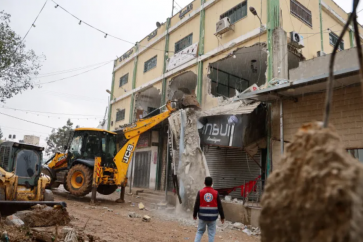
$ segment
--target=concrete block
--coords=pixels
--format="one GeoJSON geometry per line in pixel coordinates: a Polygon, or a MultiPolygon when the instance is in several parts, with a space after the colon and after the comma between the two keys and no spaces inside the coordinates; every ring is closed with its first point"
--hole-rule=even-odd
{"type": "Polygon", "coordinates": [[[11,216],[7,216],[5,220],[5,224],[12,226],[14,226],[19,227],[24,226],[24,223],[21,219],[14,215],[9,215],[11,216]]]}
{"type": "Polygon", "coordinates": [[[145,222],[150,222],[151,221],[151,217],[147,215],[144,215],[142,221],[145,222]]]}
{"type": "Polygon", "coordinates": [[[140,202],[138,205],[139,209],[141,210],[145,209],[145,205],[144,207],[143,203],[140,202]]]}

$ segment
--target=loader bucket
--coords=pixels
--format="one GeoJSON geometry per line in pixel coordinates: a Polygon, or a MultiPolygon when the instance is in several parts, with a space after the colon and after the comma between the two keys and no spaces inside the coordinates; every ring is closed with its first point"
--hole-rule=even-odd
{"type": "Polygon", "coordinates": [[[62,207],[62,208],[66,208],[67,206],[68,205],[64,202],[44,201],[0,201],[0,212],[1,216],[6,216],[11,215],[17,212],[18,211],[29,210],[33,206],[38,204],[43,205],[51,206],[52,207],[56,205],[58,205],[62,207]]]}
{"type": "Polygon", "coordinates": [[[182,108],[191,107],[195,108],[200,109],[200,105],[195,95],[184,95],[184,96],[181,101],[181,106],[182,108]]]}

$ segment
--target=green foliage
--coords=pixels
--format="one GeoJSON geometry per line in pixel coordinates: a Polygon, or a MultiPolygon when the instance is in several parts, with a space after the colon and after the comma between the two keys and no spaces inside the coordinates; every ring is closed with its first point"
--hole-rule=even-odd
{"type": "Polygon", "coordinates": [[[1,142],[2,137],[3,139],[3,134],[0,126],[0,144],[1,142]]]}
{"type": "Polygon", "coordinates": [[[66,124],[62,127],[57,129],[58,130],[53,129],[51,134],[46,139],[47,147],[45,150],[46,155],[52,155],[56,153],[57,152],[63,152],[64,150],[63,146],[67,145],[73,129],[73,124],[70,119],[68,119],[66,124]]]}
{"type": "Polygon", "coordinates": [[[25,51],[25,45],[21,37],[14,32],[9,26],[10,20],[10,15],[5,13],[4,11],[0,11],[0,102],[4,102],[8,99],[21,92],[28,89],[32,89],[34,85],[32,79],[37,76],[41,66],[41,61],[46,58],[43,56],[37,56],[33,50],[25,51]]]}

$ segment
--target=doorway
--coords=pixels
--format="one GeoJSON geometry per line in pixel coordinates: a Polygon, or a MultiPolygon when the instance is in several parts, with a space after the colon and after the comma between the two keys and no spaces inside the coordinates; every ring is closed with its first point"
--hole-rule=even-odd
{"type": "Polygon", "coordinates": [[[149,188],[150,174],[150,173],[151,151],[147,151],[143,152],[136,152],[135,155],[135,164],[134,179],[133,183],[135,187],[149,188]]]}

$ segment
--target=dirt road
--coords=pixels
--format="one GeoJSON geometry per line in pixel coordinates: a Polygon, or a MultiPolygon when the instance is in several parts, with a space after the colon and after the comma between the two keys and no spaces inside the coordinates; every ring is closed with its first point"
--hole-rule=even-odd
{"type": "MultiPolygon", "coordinates": [[[[109,196],[103,196],[98,193],[98,204],[95,206],[90,205],[90,197],[78,198],[71,195],[62,188],[53,190],[56,200],[61,200],[67,202],[69,215],[73,216],[71,224],[81,229],[85,228],[85,233],[97,236],[106,241],[114,242],[119,241],[138,241],[142,242],[146,241],[150,242],[171,241],[194,241],[196,229],[196,221],[192,220],[190,215],[176,215],[174,210],[155,210],[151,211],[149,204],[141,199],[134,196],[125,196],[126,203],[122,204],[118,204],[113,201],[120,195],[116,192],[109,196]],[[151,222],[142,222],[142,218],[129,218],[129,212],[134,212],[141,216],[147,215],[151,217],[151,222]],[[139,202],[143,202],[147,210],[139,210],[138,205],[139,202]]],[[[256,242],[260,241],[260,237],[249,236],[241,231],[228,229],[217,231],[216,237],[215,241],[248,242],[256,242]]],[[[202,241],[207,241],[206,233],[202,241]]]]}

